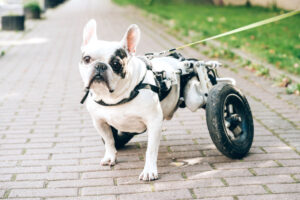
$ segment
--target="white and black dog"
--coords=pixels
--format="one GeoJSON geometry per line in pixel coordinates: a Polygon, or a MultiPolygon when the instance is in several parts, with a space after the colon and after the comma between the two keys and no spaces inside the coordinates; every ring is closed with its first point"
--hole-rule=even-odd
{"type": "Polygon", "coordinates": [[[111,126],[122,132],[137,133],[141,133],[147,130],[148,134],[148,141],[145,165],[143,170],[139,177],[142,180],[154,180],[158,178],[157,165],[157,159],[159,146],[161,135],[162,123],[164,119],[171,119],[178,106],[178,102],[180,94],[179,80],[174,72],[177,68],[179,60],[171,57],[167,57],[155,58],[151,60],[153,71],[166,71],[168,77],[175,79],[177,78],[178,84],[172,86],[171,90],[164,99],[160,102],[158,94],[149,89],[141,89],[136,97],[127,102],[122,104],[117,103],[130,97],[131,93],[140,82],[156,85],[153,72],[151,70],[147,70],[147,66],[144,61],[135,56],[136,49],[140,39],[140,28],[136,25],[131,25],[128,29],[121,41],[113,42],[109,41],[97,40],[96,23],[92,18],[86,25],[83,32],[83,41],[81,49],[82,53],[82,59],[79,65],[80,73],[86,88],[90,88],[90,95],[88,95],[86,106],[92,118],[95,127],[105,142],[105,147],[106,151],[104,157],[101,161],[101,165],[114,165],[116,162],[116,156],[117,152],[112,132],[111,126]],[[106,105],[97,104],[98,101],[105,102],[106,105]]]}

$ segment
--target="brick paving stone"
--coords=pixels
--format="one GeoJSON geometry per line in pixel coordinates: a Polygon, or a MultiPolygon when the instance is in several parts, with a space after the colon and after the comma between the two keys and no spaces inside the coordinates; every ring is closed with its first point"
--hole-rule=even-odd
{"type": "Polygon", "coordinates": [[[184,199],[191,198],[191,195],[188,190],[178,189],[180,190],[173,190],[160,192],[142,193],[132,194],[128,194],[120,195],[120,200],[136,200],[140,199],[155,200],[159,199],[162,200],[167,200],[180,199],[184,199]]]}
{"type": "Polygon", "coordinates": [[[234,169],[232,170],[215,170],[199,172],[187,172],[186,175],[188,178],[189,179],[199,179],[216,178],[235,177],[242,177],[246,176],[247,177],[252,176],[248,169],[234,169]]]}
{"type": "Polygon", "coordinates": [[[79,173],[36,173],[32,174],[17,174],[16,176],[16,180],[20,181],[23,180],[67,180],[78,179],[79,177],[79,173]]]}
{"type": "Polygon", "coordinates": [[[212,198],[201,198],[201,200],[234,200],[234,198],[232,197],[216,197],[212,198]]]}
{"type": "Polygon", "coordinates": [[[5,189],[22,188],[20,189],[28,188],[32,189],[39,188],[43,188],[44,184],[44,182],[42,181],[25,181],[13,182],[9,182],[5,181],[7,182],[0,182],[0,188],[5,189]]]}
{"type": "Polygon", "coordinates": [[[296,193],[300,191],[300,183],[294,183],[292,184],[269,184],[267,185],[273,193],[296,193]]]}
{"type": "MultiPolygon", "coordinates": [[[[124,177],[116,178],[116,181],[118,185],[138,184],[142,184],[144,183],[146,184],[148,182],[142,182],[135,176],[127,176],[129,177],[124,177]]],[[[164,174],[164,175],[159,177],[159,179],[154,183],[160,182],[164,182],[168,183],[168,181],[183,181],[185,180],[180,173],[173,174],[173,173],[171,174],[164,174]]]]}
{"type": "Polygon", "coordinates": [[[21,197],[23,198],[9,198],[9,200],[42,200],[42,198],[25,198],[21,197]]]}
{"type": "Polygon", "coordinates": [[[238,199],[241,200],[298,200],[300,197],[300,193],[293,193],[289,194],[272,194],[256,195],[240,196],[238,196],[238,199]]]}
{"type": "MultiPolygon", "coordinates": [[[[241,160],[232,160],[220,154],[210,139],[206,124],[204,109],[192,113],[186,109],[179,109],[175,114],[174,119],[163,123],[163,135],[158,157],[158,168],[160,179],[152,183],[138,181],[138,177],[144,165],[144,157],[147,145],[147,134],[138,135],[123,149],[118,152],[117,165],[111,168],[99,165],[105,149],[101,138],[93,127],[91,119],[85,107],[78,103],[84,91],[78,69],[83,25],[91,18],[95,18],[98,24],[98,35],[105,40],[120,40],[129,24],[136,23],[141,27],[142,39],[138,48],[139,54],[181,45],[185,40],[178,40],[166,33],[166,27],[151,20],[136,8],[115,6],[108,0],[88,0],[84,1],[70,0],[60,6],[45,13],[45,20],[32,22],[31,30],[24,33],[15,33],[11,34],[0,32],[0,37],[9,41],[16,40],[29,41],[33,38],[39,38],[46,42],[33,44],[13,46],[8,49],[5,56],[0,59],[0,199],[5,193],[10,199],[77,200],[105,199],[109,200],[140,199],[213,199],[217,200],[236,199],[299,199],[300,163],[300,97],[283,94],[285,89],[273,87],[269,80],[258,77],[240,67],[237,73],[225,68],[220,69],[220,75],[236,78],[237,85],[247,96],[254,116],[255,136],[253,145],[248,156],[241,160]],[[268,188],[275,194],[269,194],[268,188]],[[182,162],[183,166],[175,165],[182,162]]],[[[182,53],[187,56],[208,60],[205,56],[193,49],[185,49],[182,53]]],[[[238,67],[233,62],[223,61],[234,67],[238,67]]]]}
{"type": "Polygon", "coordinates": [[[71,197],[55,198],[46,198],[46,200],[117,200],[116,196],[110,195],[103,195],[99,196],[94,196],[78,197],[71,197]]]}
{"type": "Polygon", "coordinates": [[[272,160],[264,160],[262,161],[246,161],[248,162],[243,161],[222,163],[216,163],[214,164],[215,168],[220,169],[225,169],[242,168],[247,168],[258,167],[262,168],[269,167],[274,167],[278,166],[277,163],[272,160]]]}
{"type": "Polygon", "coordinates": [[[211,178],[211,179],[193,180],[175,181],[162,182],[158,182],[153,184],[155,189],[155,191],[162,191],[170,189],[182,189],[187,188],[187,189],[191,188],[200,187],[209,187],[218,186],[222,186],[224,185],[221,181],[220,179],[216,179],[211,178]]]}
{"type": "Polygon", "coordinates": [[[5,190],[0,190],[0,197],[3,197],[5,193],[5,190]]]}
{"type": "Polygon", "coordinates": [[[123,177],[135,175],[137,178],[141,171],[140,169],[136,170],[132,169],[134,170],[127,170],[109,171],[104,171],[90,172],[86,172],[82,173],[82,177],[83,179],[98,178],[115,177],[123,177]]]}
{"type": "Polygon", "coordinates": [[[147,192],[151,192],[152,190],[152,188],[150,184],[138,184],[136,185],[129,185],[111,186],[93,187],[83,187],[81,193],[82,191],[82,195],[98,195],[117,194],[125,194],[132,193],[147,192]]]}
{"type": "Polygon", "coordinates": [[[276,160],[279,162],[284,166],[300,166],[300,159],[293,159],[289,160],[276,160]]]}
{"type": "Polygon", "coordinates": [[[243,185],[258,184],[277,183],[290,183],[294,182],[294,181],[291,176],[287,175],[271,175],[267,176],[262,176],[244,177],[238,177],[228,178],[224,179],[228,182],[229,185],[243,185]]]}
{"type": "Polygon", "coordinates": [[[108,166],[102,166],[99,164],[97,165],[82,165],[72,166],[68,165],[62,166],[55,166],[51,168],[51,172],[61,173],[62,172],[80,172],[97,171],[108,170],[111,168],[108,166]]]}
{"type": "Polygon", "coordinates": [[[9,197],[51,197],[62,196],[66,197],[73,196],[77,196],[78,192],[78,189],[74,188],[66,188],[60,189],[56,188],[54,189],[36,189],[32,190],[20,189],[12,189],[9,195],[9,197]]]}
{"type": "Polygon", "coordinates": [[[238,186],[226,187],[222,187],[202,188],[198,188],[193,190],[198,198],[211,197],[228,196],[237,195],[241,195],[260,194],[265,194],[266,192],[263,188],[262,186],[256,185],[250,185],[252,186],[246,185],[248,186],[238,186]]]}
{"type": "Polygon", "coordinates": [[[45,166],[41,166],[37,167],[14,167],[4,168],[0,168],[0,174],[13,173],[32,173],[47,172],[47,167],[45,166]]]}
{"type": "Polygon", "coordinates": [[[300,174],[300,167],[278,167],[276,168],[253,168],[253,169],[256,173],[258,175],[267,175],[284,174],[300,174]]]}
{"type": "Polygon", "coordinates": [[[47,186],[49,187],[47,188],[65,188],[72,187],[70,188],[81,187],[97,186],[108,185],[114,185],[114,182],[112,178],[105,178],[100,179],[95,179],[77,180],[71,180],[53,181],[49,181],[47,186]]]}
{"type": "Polygon", "coordinates": [[[11,174],[0,174],[0,181],[7,181],[11,180],[12,176],[11,174]]]}
{"type": "Polygon", "coordinates": [[[22,161],[21,166],[52,166],[58,166],[65,165],[69,166],[70,165],[77,165],[79,164],[79,160],[77,159],[66,159],[64,160],[28,160],[22,161]]]}

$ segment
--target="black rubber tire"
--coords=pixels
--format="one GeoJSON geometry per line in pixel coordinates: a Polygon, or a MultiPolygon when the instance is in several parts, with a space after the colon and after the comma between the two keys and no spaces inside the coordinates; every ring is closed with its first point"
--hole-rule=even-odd
{"type": "MultiPolygon", "coordinates": [[[[115,143],[115,145],[116,149],[120,149],[124,147],[125,145],[126,144],[133,138],[134,134],[132,134],[124,132],[119,132],[118,130],[111,126],[112,131],[115,143]]],[[[105,143],[103,139],[102,138],[103,143],[105,143]]]]}
{"type": "Polygon", "coordinates": [[[224,83],[219,83],[210,90],[207,101],[206,108],[206,119],[208,128],[211,138],[213,142],[221,153],[230,158],[236,159],[240,159],[244,157],[249,151],[251,147],[253,140],[254,136],[254,132],[253,119],[250,107],[246,98],[237,88],[230,84],[224,83]],[[234,133],[228,129],[239,130],[239,133],[234,133]],[[229,124],[227,120],[232,119],[238,119],[229,124]],[[228,102],[232,102],[230,106],[228,102]],[[223,106],[228,106],[226,108],[223,106]],[[224,124],[227,122],[227,125],[224,124]],[[231,137],[230,132],[232,135],[231,137]]]}

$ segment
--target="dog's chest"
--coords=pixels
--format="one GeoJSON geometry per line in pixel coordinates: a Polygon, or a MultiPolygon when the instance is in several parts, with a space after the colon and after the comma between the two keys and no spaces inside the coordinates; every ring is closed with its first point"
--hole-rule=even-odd
{"type": "Polygon", "coordinates": [[[119,130],[123,132],[138,133],[144,132],[146,130],[146,126],[142,120],[142,118],[137,116],[127,115],[127,116],[123,114],[122,115],[121,117],[119,113],[119,116],[115,118],[116,117],[112,117],[108,119],[107,118],[107,123],[119,130]]]}
{"type": "Polygon", "coordinates": [[[138,112],[134,109],[126,107],[124,109],[121,105],[116,108],[112,107],[107,107],[99,106],[94,104],[89,106],[88,105],[88,109],[93,118],[96,119],[103,120],[111,126],[112,126],[118,130],[123,132],[138,133],[144,132],[146,130],[146,126],[143,120],[142,114],[138,112]]]}

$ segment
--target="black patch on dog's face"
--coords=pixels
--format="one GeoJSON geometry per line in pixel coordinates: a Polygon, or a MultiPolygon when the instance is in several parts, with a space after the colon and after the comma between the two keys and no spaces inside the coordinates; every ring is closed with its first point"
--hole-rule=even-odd
{"type": "Polygon", "coordinates": [[[125,67],[126,63],[127,55],[126,51],[122,48],[118,49],[117,49],[111,58],[110,57],[109,63],[115,73],[121,76],[121,78],[125,78],[126,73],[125,71],[125,67]]]}

